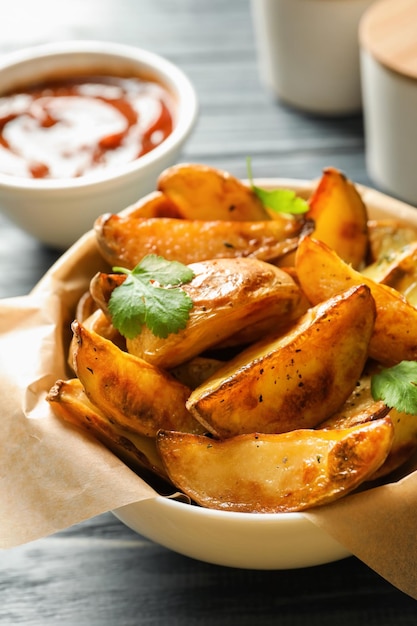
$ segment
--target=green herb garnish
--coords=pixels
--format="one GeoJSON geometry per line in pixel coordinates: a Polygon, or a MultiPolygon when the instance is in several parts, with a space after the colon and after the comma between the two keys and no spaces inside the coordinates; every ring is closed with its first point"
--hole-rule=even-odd
{"type": "Polygon", "coordinates": [[[158,255],[148,255],[132,270],[115,266],[112,271],[127,274],[125,281],[113,290],[109,302],[109,309],[114,327],[125,337],[131,340],[139,334],[145,324],[155,336],[165,338],[171,333],[176,333],[186,326],[193,303],[188,294],[180,286],[193,280],[194,274],[190,268],[176,261],[169,261],[158,255]]]}
{"type": "Polygon", "coordinates": [[[400,412],[417,415],[417,361],[403,361],[392,367],[384,369],[371,377],[371,392],[374,399],[383,401],[388,407],[393,408],[400,412]]]}
{"type": "Polygon", "coordinates": [[[265,207],[276,212],[291,214],[299,214],[306,213],[309,208],[307,201],[297,196],[295,191],[287,189],[283,189],[267,190],[257,186],[253,182],[253,178],[251,168],[251,160],[249,156],[247,159],[247,166],[248,178],[252,189],[259,198],[265,207]]]}

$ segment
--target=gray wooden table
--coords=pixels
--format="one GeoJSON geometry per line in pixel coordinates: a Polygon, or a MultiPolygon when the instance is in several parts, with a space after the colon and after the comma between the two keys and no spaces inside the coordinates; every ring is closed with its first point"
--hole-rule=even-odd
{"type": "MultiPolygon", "coordinates": [[[[108,513],[44,539],[0,553],[0,624],[96,626],[171,625],[231,625],[278,624],[282,626],[371,624],[398,626],[416,624],[417,604],[353,557],[327,565],[299,570],[265,572],[228,569],[195,561],[174,553],[136,535],[108,513]]],[[[200,102],[199,123],[182,156],[182,160],[212,164],[243,178],[246,174],[246,156],[251,156],[255,176],[263,177],[316,178],[324,167],[333,164],[359,183],[371,184],[365,168],[363,131],[361,116],[341,119],[318,119],[286,108],[262,87],[259,80],[249,0],[87,0],[37,0],[15,0],[8,4],[1,0],[4,9],[0,23],[0,54],[26,45],[71,38],[90,38],[135,44],[163,55],[180,66],[194,82],[200,102]]],[[[57,251],[46,249],[0,216],[0,298],[26,294],[59,255],[57,251]]]]}

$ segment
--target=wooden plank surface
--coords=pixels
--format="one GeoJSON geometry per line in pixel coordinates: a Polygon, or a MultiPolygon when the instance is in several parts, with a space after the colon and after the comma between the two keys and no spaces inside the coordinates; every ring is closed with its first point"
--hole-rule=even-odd
{"type": "MultiPolygon", "coordinates": [[[[371,624],[400,626],[414,624],[417,616],[415,603],[354,558],[310,569],[271,572],[236,570],[200,563],[173,553],[136,535],[108,513],[49,537],[0,554],[0,625],[48,626],[57,624],[78,626],[141,625],[247,625],[278,624],[282,626],[371,624]]],[[[341,119],[314,118],[282,106],[260,84],[248,0],[175,0],[64,0],[58,3],[51,0],[13,0],[0,23],[0,53],[49,40],[92,38],[123,42],[144,47],[161,54],[178,64],[194,82],[201,104],[198,126],[182,155],[182,160],[212,164],[244,177],[246,173],[246,156],[251,156],[254,176],[267,177],[317,178],[324,166],[335,165],[356,181],[371,185],[366,172],[362,120],[360,116],[341,119]]],[[[59,255],[57,251],[46,249],[0,216],[0,298],[25,295],[59,255]]]]}

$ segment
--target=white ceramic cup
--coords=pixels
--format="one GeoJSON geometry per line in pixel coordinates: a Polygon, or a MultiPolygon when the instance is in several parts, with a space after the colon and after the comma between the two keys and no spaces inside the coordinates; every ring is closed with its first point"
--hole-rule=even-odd
{"type": "Polygon", "coordinates": [[[359,112],[362,107],[358,36],[358,27],[361,15],[374,0],[252,0],[252,11],[261,79],[283,102],[310,113],[321,115],[346,115],[359,112]]]}
{"type": "Polygon", "coordinates": [[[416,172],[417,148],[417,0],[380,0],[365,13],[360,23],[361,69],[364,110],[366,158],[367,169],[370,177],[380,188],[417,207],[417,176],[416,172]]]}

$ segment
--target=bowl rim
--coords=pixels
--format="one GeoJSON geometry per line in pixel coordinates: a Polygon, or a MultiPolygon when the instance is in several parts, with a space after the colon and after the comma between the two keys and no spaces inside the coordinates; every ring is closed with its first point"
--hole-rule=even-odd
{"type": "Polygon", "coordinates": [[[30,64],[38,60],[54,57],[63,58],[78,55],[91,55],[97,57],[118,59],[132,62],[152,74],[171,90],[177,102],[177,117],[172,132],[164,141],[149,152],[135,160],[99,173],[77,178],[53,179],[38,179],[18,177],[0,172],[0,186],[12,190],[22,190],[36,192],[51,190],[59,191],[70,189],[91,188],[104,183],[115,182],[138,171],[153,167],[167,154],[178,149],[191,133],[196,122],[198,113],[198,100],[196,91],[191,81],[182,69],[163,56],[149,50],[129,44],[88,39],[53,42],[27,47],[7,53],[0,57],[0,79],[3,71],[9,71],[14,67],[30,64]]]}
{"type": "MultiPolygon", "coordinates": [[[[179,499],[184,494],[175,494],[166,496],[158,494],[151,499],[155,506],[191,513],[196,516],[206,519],[210,518],[214,521],[222,521],[226,520],[241,523],[253,523],[256,519],[256,524],[286,523],[304,523],[308,518],[304,515],[304,511],[288,512],[264,513],[237,511],[229,511],[218,509],[213,509],[205,507],[179,499]]],[[[111,511],[117,516],[123,516],[123,511],[135,505],[140,508],[141,504],[149,500],[145,499],[120,507],[111,511]]]]}

